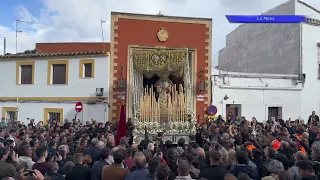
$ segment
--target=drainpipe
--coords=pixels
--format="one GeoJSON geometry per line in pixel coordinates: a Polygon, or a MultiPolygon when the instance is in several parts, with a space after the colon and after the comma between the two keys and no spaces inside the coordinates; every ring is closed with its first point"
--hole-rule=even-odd
{"type": "Polygon", "coordinates": [[[299,70],[300,72],[298,73],[302,74],[303,72],[303,66],[302,62],[303,64],[302,49],[303,47],[302,46],[303,41],[302,38],[303,33],[302,35],[303,28],[302,27],[302,23],[300,23],[300,44],[299,42],[300,46],[300,55],[299,53],[300,59],[299,57],[300,61],[300,65],[299,70]]]}

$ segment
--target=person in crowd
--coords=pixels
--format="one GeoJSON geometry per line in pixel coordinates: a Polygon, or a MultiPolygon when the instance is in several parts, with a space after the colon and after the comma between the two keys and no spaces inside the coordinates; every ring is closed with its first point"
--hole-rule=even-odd
{"type": "Polygon", "coordinates": [[[184,138],[180,138],[178,141],[177,145],[178,145],[177,147],[173,149],[174,151],[175,158],[176,157],[180,157],[184,152],[185,140],[184,138]]]}
{"type": "Polygon", "coordinates": [[[190,165],[188,161],[186,160],[180,160],[178,164],[178,176],[174,179],[177,180],[192,180],[191,176],[190,175],[190,165]]]}
{"type": "Polygon", "coordinates": [[[117,149],[112,155],[114,163],[113,164],[104,166],[102,170],[102,176],[101,174],[102,180],[116,180],[114,179],[120,180],[124,180],[125,178],[130,172],[129,170],[122,167],[122,164],[125,157],[125,150],[121,149],[117,149]]]}
{"type": "Polygon", "coordinates": [[[190,169],[189,167],[190,172],[190,176],[194,179],[197,179],[199,175],[200,171],[199,169],[195,168],[193,164],[194,164],[195,160],[194,156],[190,153],[189,153],[185,155],[187,160],[188,160],[188,161],[190,165],[190,169]]]}
{"type": "Polygon", "coordinates": [[[33,164],[32,169],[35,169],[41,172],[42,176],[43,175],[49,171],[50,171],[50,166],[47,161],[46,163],[46,159],[48,156],[48,151],[46,146],[42,146],[40,147],[36,150],[36,154],[38,161],[33,164]]]}
{"type": "Polygon", "coordinates": [[[263,177],[262,180],[268,180],[275,179],[279,179],[279,172],[283,170],[284,170],[284,166],[283,163],[279,162],[281,161],[276,160],[272,160],[269,165],[268,168],[269,173],[270,171],[270,175],[268,176],[263,177]]]}
{"type": "MultiPolygon", "coordinates": [[[[153,157],[149,160],[148,167],[148,174],[145,179],[146,180],[153,180],[155,179],[155,175],[157,167],[158,167],[161,162],[161,158],[156,156],[157,157],[153,157]]],[[[142,177],[141,179],[143,179],[142,177]]]]}
{"type": "Polygon", "coordinates": [[[238,150],[237,152],[236,150],[236,164],[234,164],[234,166],[232,170],[232,173],[236,176],[241,173],[244,173],[250,176],[250,178],[254,179],[258,179],[258,174],[257,169],[255,169],[251,166],[249,164],[249,158],[246,152],[242,150],[238,150]]]}
{"type": "Polygon", "coordinates": [[[30,146],[26,145],[22,147],[21,147],[19,151],[19,157],[17,161],[19,164],[26,163],[28,167],[28,169],[32,169],[32,168],[35,163],[36,162],[32,161],[32,150],[30,146]]]}
{"type": "Polygon", "coordinates": [[[319,116],[315,114],[317,113],[314,111],[312,111],[312,112],[308,119],[308,123],[310,126],[311,122],[313,124],[317,124],[319,121],[319,116]]]}
{"type": "Polygon", "coordinates": [[[168,180],[170,170],[168,166],[166,164],[160,163],[156,169],[155,175],[155,179],[158,180],[168,180]]]}
{"type": "Polygon", "coordinates": [[[102,170],[104,166],[109,165],[111,165],[108,162],[110,151],[110,149],[106,147],[104,147],[103,149],[102,147],[101,153],[101,157],[100,161],[97,161],[93,164],[92,169],[91,180],[102,180],[102,170]]]}
{"type": "Polygon", "coordinates": [[[264,152],[266,160],[263,165],[262,172],[262,177],[270,175],[270,172],[268,170],[269,165],[271,161],[275,159],[276,153],[276,151],[271,147],[266,147],[264,150],[264,152]]]}
{"type": "Polygon", "coordinates": [[[196,156],[199,165],[199,169],[202,170],[206,169],[208,166],[207,160],[208,158],[207,159],[206,154],[204,150],[205,149],[203,149],[199,147],[198,149],[197,147],[197,158],[196,156]]]}
{"type": "Polygon", "coordinates": [[[91,179],[92,169],[88,167],[84,166],[83,165],[83,155],[79,153],[76,153],[73,158],[73,162],[75,165],[74,167],[69,170],[66,174],[65,179],[68,180],[84,180],[91,179]]]}
{"type": "Polygon", "coordinates": [[[67,156],[71,156],[69,154],[70,152],[69,147],[66,145],[60,145],[58,148],[58,155],[62,156],[61,157],[61,159],[59,162],[58,160],[59,170],[58,172],[61,174],[65,175],[66,173],[65,166],[68,161],[68,159],[71,159],[67,156]]]}
{"type": "Polygon", "coordinates": [[[299,161],[295,164],[298,168],[299,173],[301,180],[317,180],[318,178],[315,173],[314,168],[312,164],[309,160],[303,160],[299,161]]]}
{"type": "MultiPolygon", "coordinates": [[[[292,166],[292,167],[288,169],[288,173],[289,173],[291,179],[294,180],[301,180],[301,178],[299,174],[299,168],[295,165],[292,166]]],[[[307,153],[301,152],[303,151],[299,151],[295,153],[294,157],[294,161],[297,162],[304,160],[307,160],[308,158],[306,154],[307,153]]]]}
{"type": "Polygon", "coordinates": [[[100,148],[98,147],[99,143],[99,140],[96,138],[95,138],[91,140],[91,146],[85,150],[84,154],[86,155],[87,154],[91,156],[92,160],[92,164],[97,161],[99,161],[101,157],[101,153],[102,153],[100,148]]]}
{"type": "Polygon", "coordinates": [[[225,176],[228,172],[228,170],[222,166],[222,158],[221,154],[217,151],[215,150],[211,150],[210,153],[210,165],[209,167],[205,169],[200,171],[200,173],[198,177],[198,179],[203,178],[210,180],[223,180],[225,176]]]}
{"type": "Polygon", "coordinates": [[[224,176],[224,180],[237,180],[237,179],[233,174],[229,173],[224,176]]]}
{"type": "Polygon", "coordinates": [[[9,163],[7,163],[5,162],[9,153],[6,149],[7,148],[1,147],[0,148],[0,179],[2,179],[6,177],[13,177],[15,176],[17,172],[16,173],[16,169],[13,164],[9,163]]]}
{"type": "Polygon", "coordinates": [[[130,148],[127,148],[126,155],[126,157],[124,161],[125,165],[127,166],[130,171],[131,171],[134,166],[134,162],[132,156],[133,158],[134,149],[132,147],[128,147],[130,148]]]}
{"type": "Polygon", "coordinates": [[[189,145],[191,146],[195,149],[199,148],[200,146],[196,141],[196,136],[194,135],[189,135],[189,145]]]}
{"type": "Polygon", "coordinates": [[[143,152],[136,152],[134,156],[135,170],[129,173],[125,178],[125,180],[134,180],[145,179],[149,173],[147,169],[146,163],[146,157],[143,152]]]}
{"type": "Polygon", "coordinates": [[[58,173],[59,167],[58,163],[56,162],[49,162],[50,169],[51,170],[47,172],[44,176],[45,177],[47,177],[51,179],[52,180],[65,180],[64,176],[63,175],[58,173]]]}
{"type": "Polygon", "coordinates": [[[157,138],[151,139],[146,131],[145,138],[139,136],[134,140],[133,133],[135,127],[133,119],[127,125],[127,136],[120,138],[120,143],[116,147],[115,140],[118,126],[108,122],[104,124],[96,120],[90,120],[84,123],[76,119],[63,121],[57,120],[39,121],[31,119],[28,126],[23,126],[24,121],[3,118],[0,130],[0,177],[7,179],[29,179],[25,175],[35,176],[37,180],[50,179],[73,179],[103,180],[146,179],[168,180],[181,179],[200,179],[204,180],[219,179],[233,180],[238,179],[259,180],[263,179],[284,180],[319,179],[320,171],[320,124],[317,120],[317,116],[313,113],[310,121],[306,125],[302,119],[292,120],[289,117],[286,121],[280,116],[271,117],[264,125],[263,120],[259,121],[253,117],[251,123],[243,117],[233,117],[227,121],[221,116],[196,125],[196,133],[187,135],[181,138],[164,141],[165,133],[159,132],[157,138]]]}
{"type": "Polygon", "coordinates": [[[69,172],[69,170],[73,168],[75,165],[72,161],[69,161],[65,164],[64,169],[65,169],[65,173],[69,172]]]}

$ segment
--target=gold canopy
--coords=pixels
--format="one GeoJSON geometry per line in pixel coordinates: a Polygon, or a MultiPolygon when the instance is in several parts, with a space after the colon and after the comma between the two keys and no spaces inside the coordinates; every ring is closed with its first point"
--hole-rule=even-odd
{"type": "Polygon", "coordinates": [[[144,74],[146,77],[150,78],[155,75],[162,77],[167,77],[171,74],[179,77],[183,76],[186,60],[189,51],[185,48],[174,49],[154,48],[147,49],[143,48],[137,48],[132,50],[133,65],[135,70],[139,72],[144,74]]]}

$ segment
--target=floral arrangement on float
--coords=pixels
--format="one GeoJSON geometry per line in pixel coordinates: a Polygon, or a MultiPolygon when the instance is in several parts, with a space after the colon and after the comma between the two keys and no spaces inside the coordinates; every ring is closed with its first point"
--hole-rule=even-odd
{"type": "Polygon", "coordinates": [[[187,116],[187,120],[185,121],[172,121],[167,123],[163,126],[160,126],[160,123],[156,121],[148,121],[144,122],[140,121],[139,120],[138,118],[134,118],[135,128],[136,126],[134,133],[139,134],[144,134],[145,132],[145,126],[147,129],[148,133],[155,134],[159,132],[174,133],[187,133],[187,134],[196,132],[196,127],[197,121],[196,116],[194,112],[190,112],[187,116]]]}

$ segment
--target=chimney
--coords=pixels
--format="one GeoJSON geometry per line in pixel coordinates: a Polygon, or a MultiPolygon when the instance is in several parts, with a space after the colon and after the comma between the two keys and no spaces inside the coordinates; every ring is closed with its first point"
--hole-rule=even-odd
{"type": "Polygon", "coordinates": [[[6,53],[6,37],[4,37],[4,44],[3,55],[7,54],[6,53]]]}

